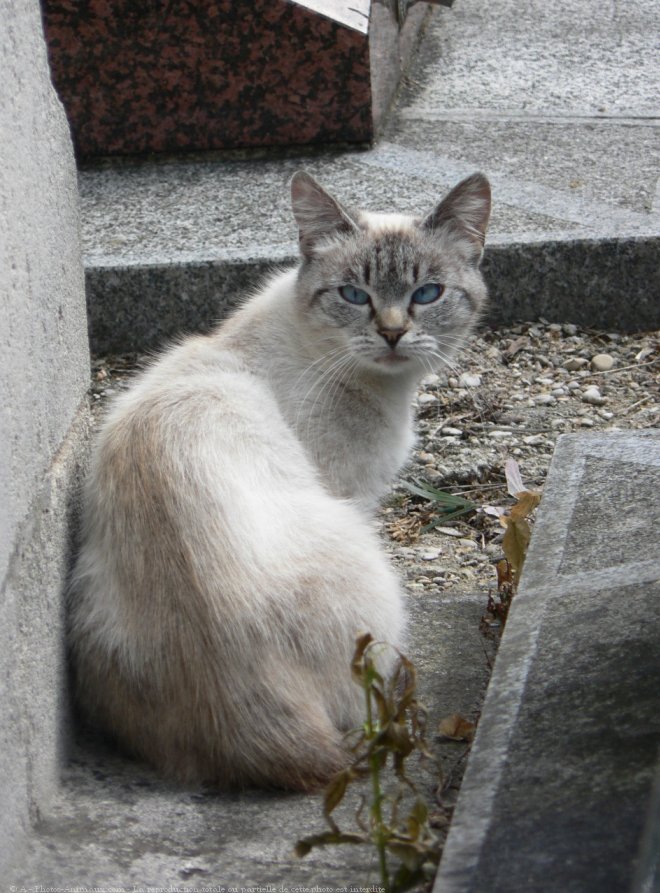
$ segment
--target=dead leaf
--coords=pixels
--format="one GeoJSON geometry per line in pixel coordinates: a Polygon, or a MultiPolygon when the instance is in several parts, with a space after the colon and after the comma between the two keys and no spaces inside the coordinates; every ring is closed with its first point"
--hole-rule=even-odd
{"type": "Polygon", "coordinates": [[[525,518],[515,518],[512,516],[508,516],[508,521],[505,533],[502,542],[502,547],[507,559],[518,578],[524,562],[527,549],[531,535],[531,530],[529,525],[525,518]]]}
{"type": "Polygon", "coordinates": [[[448,739],[458,741],[470,741],[473,739],[476,727],[474,723],[468,720],[459,714],[452,714],[441,721],[438,727],[438,731],[441,736],[448,739]]]}
{"type": "Polygon", "coordinates": [[[528,345],[528,339],[525,337],[519,337],[510,343],[503,353],[507,357],[511,357],[519,351],[528,345]]]}
{"type": "Polygon", "coordinates": [[[511,565],[509,563],[506,559],[502,559],[497,562],[496,568],[498,581],[498,590],[502,591],[505,586],[513,586],[513,578],[511,565]]]}
{"type": "Polygon", "coordinates": [[[509,511],[509,516],[517,520],[527,518],[539,504],[541,497],[539,493],[533,491],[525,490],[517,494],[517,503],[509,511]]]}

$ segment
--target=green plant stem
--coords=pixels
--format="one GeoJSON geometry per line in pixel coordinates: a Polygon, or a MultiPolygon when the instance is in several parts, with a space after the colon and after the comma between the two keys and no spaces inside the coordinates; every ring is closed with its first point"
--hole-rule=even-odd
{"type": "MultiPolygon", "coordinates": [[[[381,881],[386,893],[389,893],[390,888],[386,854],[385,836],[383,828],[382,805],[383,795],[380,784],[380,773],[377,754],[371,753],[369,759],[370,771],[373,793],[372,815],[375,827],[375,842],[378,853],[381,881]]],[[[374,729],[371,698],[368,682],[365,678],[366,711],[367,715],[367,737],[370,742],[377,735],[374,729]]]]}

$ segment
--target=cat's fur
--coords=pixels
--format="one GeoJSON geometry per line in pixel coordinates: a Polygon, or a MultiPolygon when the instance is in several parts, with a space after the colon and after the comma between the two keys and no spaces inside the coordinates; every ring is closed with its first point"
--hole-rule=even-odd
{"type": "Polygon", "coordinates": [[[299,268],[275,276],[232,317],[208,336],[190,337],[161,356],[114,405],[98,437],[86,489],[83,540],[72,587],[71,636],[79,701],[93,720],[163,772],[186,782],[206,781],[222,787],[257,783],[309,791],[347,763],[341,734],[362,721],[362,693],[349,674],[355,638],[364,632],[400,646],[405,624],[400,588],[373,530],[370,515],[405,460],[412,444],[411,403],[418,379],[455,353],[464,341],[486,297],[478,266],[490,207],[488,182],[479,174],[461,183],[425,220],[348,211],[303,172],[292,179],[293,210],[299,227],[302,259],[299,268]],[[411,293],[426,283],[442,283],[445,294],[429,305],[411,304],[411,293]],[[367,306],[351,304],[337,290],[349,283],[372,296],[367,306]]]}

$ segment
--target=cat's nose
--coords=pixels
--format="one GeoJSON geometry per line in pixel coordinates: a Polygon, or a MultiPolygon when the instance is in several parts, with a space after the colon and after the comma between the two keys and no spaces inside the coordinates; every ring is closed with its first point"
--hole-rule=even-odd
{"type": "Polygon", "coordinates": [[[375,320],[378,332],[385,340],[390,347],[394,349],[401,338],[409,328],[409,322],[406,318],[400,307],[392,306],[384,306],[376,315],[375,320]]]}
{"type": "Polygon", "coordinates": [[[383,337],[391,348],[394,349],[401,338],[405,333],[406,329],[402,327],[398,328],[381,328],[378,330],[379,334],[383,337]]]}

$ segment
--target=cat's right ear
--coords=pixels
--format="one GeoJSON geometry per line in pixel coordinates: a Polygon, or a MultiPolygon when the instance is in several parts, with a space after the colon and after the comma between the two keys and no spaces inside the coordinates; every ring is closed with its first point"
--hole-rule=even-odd
{"type": "Polygon", "coordinates": [[[303,171],[297,171],[291,181],[291,193],[293,213],[299,228],[299,239],[301,252],[305,258],[311,257],[316,246],[322,240],[335,235],[346,234],[355,231],[358,227],[349,214],[313,177],[303,171]]]}

